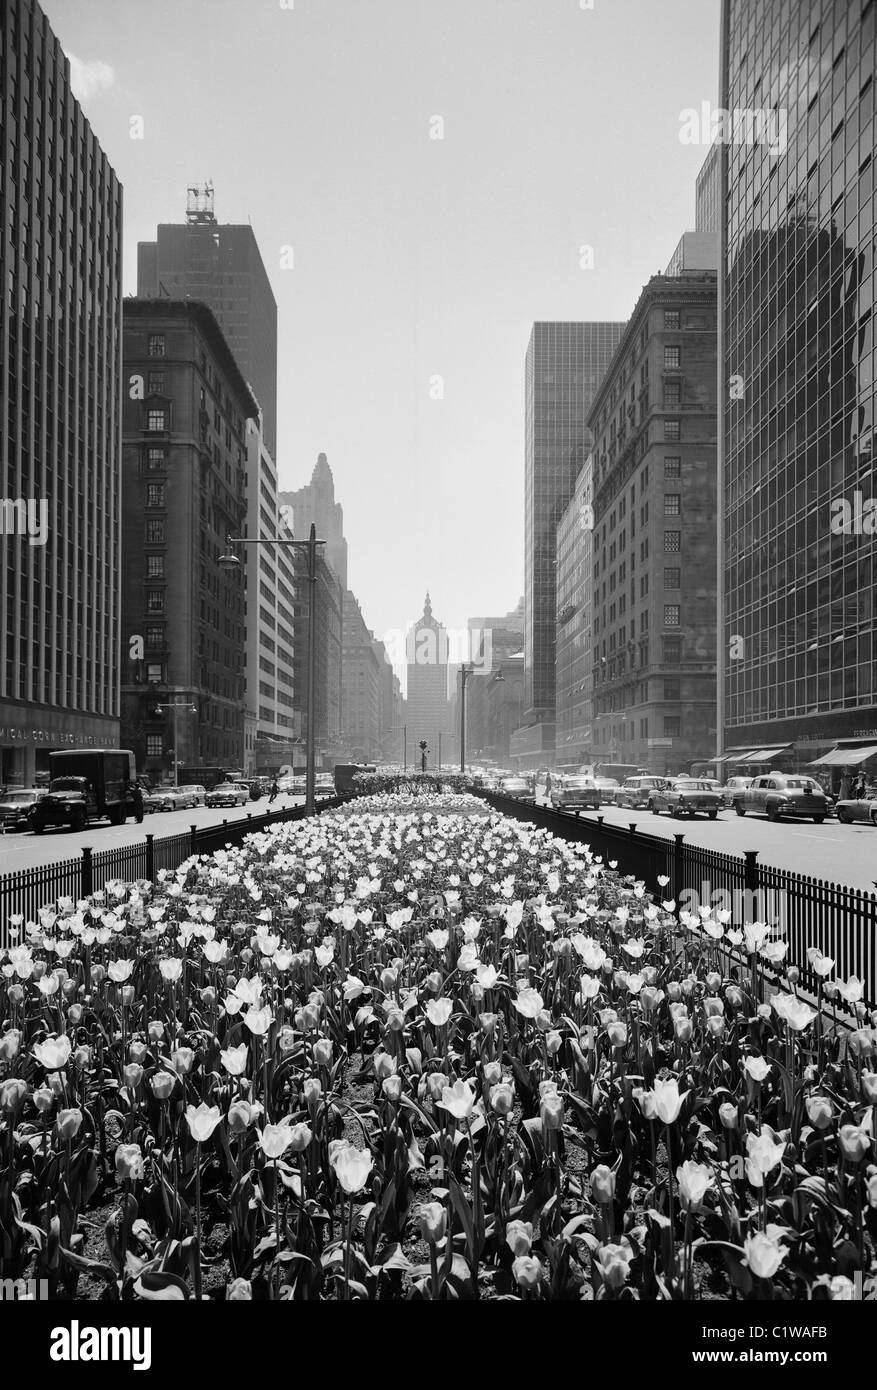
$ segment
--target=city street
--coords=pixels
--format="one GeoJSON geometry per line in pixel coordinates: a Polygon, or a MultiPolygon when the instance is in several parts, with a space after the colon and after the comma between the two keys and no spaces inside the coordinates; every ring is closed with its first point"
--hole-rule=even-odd
{"type": "Polygon", "coordinates": [[[764,816],[748,815],[742,819],[732,811],[722,811],[714,823],[702,816],[694,819],[657,815],[641,810],[603,806],[599,813],[583,812],[583,820],[600,813],[606,823],[627,827],[633,823],[644,832],[672,839],[675,834],[683,834],[688,842],[721,852],[741,855],[748,850],[758,850],[760,862],[835,883],[873,891],[877,880],[877,829],[868,825],[841,825],[833,818],[819,826],[807,821],[771,823],[764,816]]]}
{"type": "MultiPolygon", "coordinates": [[[[156,839],[185,832],[190,826],[207,827],[266,813],[269,808],[268,798],[263,796],[260,800],[241,807],[215,809],[204,807],[193,808],[173,812],[147,813],[141,826],[130,820],[123,826],[112,826],[102,821],[77,835],[63,828],[46,830],[41,837],[28,832],[13,831],[0,836],[0,875],[19,869],[50,863],[76,857],[84,846],[90,846],[95,852],[142,841],[146,833],[152,833],[156,839]]],[[[304,803],[304,797],[280,795],[270,808],[275,811],[304,803]]]]}

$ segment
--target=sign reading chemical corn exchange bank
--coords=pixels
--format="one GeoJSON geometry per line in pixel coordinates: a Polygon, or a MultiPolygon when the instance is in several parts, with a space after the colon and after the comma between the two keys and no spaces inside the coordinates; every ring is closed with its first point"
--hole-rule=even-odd
{"type": "Polygon", "coordinates": [[[21,742],[46,743],[55,746],[94,747],[115,747],[118,743],[118,736],[106,733],[91,735],[76,733],[67,733],[37,728],[29,729],[22,727],[0,726],[0,742],[21,742]]]}

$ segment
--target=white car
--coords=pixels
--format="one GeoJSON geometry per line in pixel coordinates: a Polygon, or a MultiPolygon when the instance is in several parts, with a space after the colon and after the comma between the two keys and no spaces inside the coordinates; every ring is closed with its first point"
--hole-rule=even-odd
{"type": "Polygon", "coordinates": [[[211,791],[206,794],[206,803],[208,807],[238,806],[246,804],[250,798],[248,786],[238,783],[226,782],[218,785],[211,791]]]}

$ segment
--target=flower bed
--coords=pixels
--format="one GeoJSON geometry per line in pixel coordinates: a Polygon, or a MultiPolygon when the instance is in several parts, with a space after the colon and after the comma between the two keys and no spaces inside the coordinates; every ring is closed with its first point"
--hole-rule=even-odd
{"type": "MultiPolygon", "coordinates": [[[[874,1281],[877,1214],[875,1028],[836,1026],[795,995],[795,969],[768,1003],[761,962],[775,969],[783,949],[759,923],[745,929],[746,970],[729,963],[725,922],[703,915],[682,921],[578,845],[489,812],[475,798],[436,796],[426,805],[386,796],[251,835],[242,847],[191,860],[155,884],[116,884],[84,903],[61,902],[19,931],[0,976],[0,1277],[46,1277],[54,1294],[134,1298],[541,1299],[850,1297],[857,1276],[874,1281]]],[[[856,981],[839,985],[855,1006],[856,981]]]]}

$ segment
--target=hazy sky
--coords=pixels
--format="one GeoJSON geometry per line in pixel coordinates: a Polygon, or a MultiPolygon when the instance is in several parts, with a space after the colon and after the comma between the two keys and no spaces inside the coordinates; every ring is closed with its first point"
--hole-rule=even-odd
{"type": "Polygon", "coordinates": [[[41,0],[68,55],[93,128],[125,187],[125,293],[136,291],[136,242],[154,236],[157,222],[184,221],[187,184],[213,180],[219,221],[252,222],[279,306],[279,473],[283,488],[307,482],[319,451],[327,452],[345,514],[350,583],[377,635],[406,626],[420,611],[427,587],[437,616],[449,626],[464,626],[469,616],[511,610],[523,590],[523,372],[533,319],[627,319],[646,279],[664,268],[682,232],[694,225],[694,183],[706,148],[679,143],[680,111],[717,99],[719,0],[578,0],[41,0]],[[582,246],[593,246],[594,269],[580,268],[582,246]],[[144,139],[131,139],[131,117],[141,117],[144,139]],[[293,248],[294,268],[281,268],[285,247],[293,248]]]}

